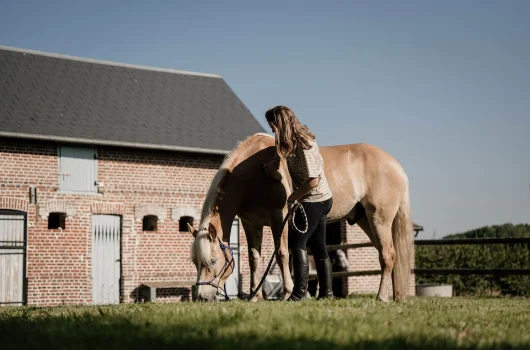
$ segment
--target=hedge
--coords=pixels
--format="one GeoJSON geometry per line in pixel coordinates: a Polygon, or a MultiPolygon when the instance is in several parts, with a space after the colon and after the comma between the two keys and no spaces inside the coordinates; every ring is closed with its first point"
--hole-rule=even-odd
{"type": "MultiPolygon", "coordinates": [[[[530,247],[526,244],[507,245],[499,244],[489,245],[459,245],[437,246],[416,246],[416,268],[525,268],[530,269],[530,247]]],[[[421,284],[452,284],[455,295],[499,295],[530,296],[530,276],[518,275],[508,276],[470,275],[416,275],[416,283],[421,284]]],[[[443,238],[500,237],[507,237],[526,236],[528,231],[522,232],[520,226],[527,230],[528,225],[522,225],[515,226],[508,224],[501,226],[486,227],[461,234],[448,236],[443,238]],[[515,228],[510,234],[505,233],[511,228],[515,228]],[[514,230],[518,233],[513,234],[514,230]]]]}

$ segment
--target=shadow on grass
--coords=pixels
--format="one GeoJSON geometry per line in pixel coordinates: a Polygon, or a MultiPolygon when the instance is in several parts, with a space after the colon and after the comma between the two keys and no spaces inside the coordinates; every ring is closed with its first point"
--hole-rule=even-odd
{"type": "MultiPolygon", "coordinates": [[[[72,314],[63,316],[46,316],[44,311],[44,316],[34,317],[19,315],[12,317],[0,317],[0,350],[15,349],[78,349],[140,349],[144,350],[159,349],[260,349],[361,349],[474,349],[471,345],[458,347],[456,343],[445,339],[408,339],[401,336],[385,340],[365,340],[346,343],[317,340],[306,337],[288,337],[281,335],[264,339],[255,334],[238,334],[234,336],[228,336],[218,333],[218,327],[222,329],[222,325],[206,322],[203,328],[188,325],[159,322],[155,323],[147,319],[141,322],[133,321],[125,315],[72,314]]],[[[480,347],[483,349],[512,349],[521,350],[525,348],[502,343],[495,346],[480,347]]]]}

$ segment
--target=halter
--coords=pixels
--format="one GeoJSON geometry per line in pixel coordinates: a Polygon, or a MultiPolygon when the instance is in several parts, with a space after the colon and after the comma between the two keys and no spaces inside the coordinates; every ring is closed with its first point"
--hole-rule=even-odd
{"type": "Polygon", "coordinates": [[[222,290],[224,293],[225,302],[229,300],[226,290],[226,282],[222,289],[218,284],[214,283],[214,280],[219,276],[219,282],[222,277],[226,271],[228,267],[232,265],[232,269],[235,267],[231,264],[235,264],[234,259],[233,251],[231,247],[224,244],[219,237],[217,237],[219,242],[220,247],[224,255],[225,261],[224,265],[219,275],[216,275],[209,281],[205,282],[200,281],[196,283],[197,286],[202,285],[209,285],[222,290]],[[231,260],[229,261],[227,254],[226,249],[230,250],[231,260]]]}

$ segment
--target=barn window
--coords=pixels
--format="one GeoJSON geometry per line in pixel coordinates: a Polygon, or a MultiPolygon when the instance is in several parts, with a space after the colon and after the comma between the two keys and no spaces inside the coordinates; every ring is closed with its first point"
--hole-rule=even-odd
{"type": "Polygon", "coordinates": [[[48,229],[57,229],[62,228],[60,229],[65,229],[65,227],[66,213],[54,212],[49,214],[48,219],[48,229]]]}
{"type": "Polygon", "coordinates": [[[143,219],[143,231],[156,231],[157,229],[157,225],[158,217],[154,215],[145,215],[143,219]]]}
{"type": "Polygon", "coordinates": [[[188,227],[187,224],[193,226],[193,224],[194,218],[190,216],[182,216],[179,221],[179,231],[181,232],[188,231],[188,227]]]}
{"type": "Polygon", "coordinates": [[[97,154],[95,148],[89,147],[69,146],[61,145],[59,148],[59,189],[64,192],[87,193],[98,193],[97,178],[97,154]]]}

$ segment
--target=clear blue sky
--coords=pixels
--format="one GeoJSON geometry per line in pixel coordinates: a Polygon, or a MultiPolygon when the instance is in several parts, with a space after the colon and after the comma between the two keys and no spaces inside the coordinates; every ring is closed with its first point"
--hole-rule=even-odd
{"type": "Polygon", "coordinates": [[[427,229],[420,237],[431,238],[435,229],[437,237],[490,224],[530,223],[530,1],[281,1],[254,2],[244,1],[145,2],[123,1],[48,1],[0,0],[0,45],[4,45],[120,62],[221,74],[265,128],[263,116],[266,109],[277,104],[289,105],[316,134],[321,145],[367,142],[387,150],[402,163],[410,179],[414,220],[427,229]]]}

